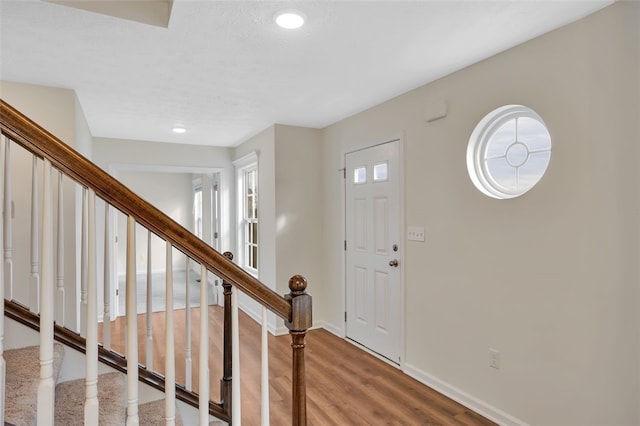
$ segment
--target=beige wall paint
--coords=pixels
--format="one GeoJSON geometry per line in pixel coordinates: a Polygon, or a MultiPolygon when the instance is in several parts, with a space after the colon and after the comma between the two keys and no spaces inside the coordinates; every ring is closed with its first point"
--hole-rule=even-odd
{"type": "MultiPolygon", "coordinates": [[[[192,200],[192,175],[185,173],[171,173],[120,171],[117,178],[132,190],[181,225],[193,232],[192,200]]],[[[145,274],[147,269],[148,249],[148,232],[139,225],[136,230],[136,266],[138,273],[145,274]]],[[[117,251],[118,255],[118,275],[124,275],[126,270],[126,216],[118,213],[117,225],[118,237],[117,251]]],[[[152,271],[165,271],[166,243],[154,235],[151,242],[151,249],[152,271]]],[[[185,257],[178,251],[173,251],[173,270],[185,270],[185,257]]]]}
{"type": "MultiPolygon", "coordinates": [[[[322,221],[322,210],[318,208],[319,198],[321,191],[321,166],[319,160],[320,154],[321,130],[311,129],[275,124],[236,148],[236,160],[252,152],[256,152],[258,156],[260,235],[259,256],[259,279],[278,293],[282,295],[289,293],[288,282],[293,275],[303,274],[310,284],[309,292],[313,293],[312,289],[319,285],[322,279],[322,230],[320,225],[322,221]]],[[[278,334],[287,332],[283,322],[270,315],[269,320],[270,329],[278,334]]],[[[250,311],[255,319],[259,314],[257,305],[246,300],[241,300],[246,310],[250,311]]]]}
{"type": "Polygon", "coordinates": [[[213,169],[220,170],[222,215],[221,220],[221,251],[231,250],[235,245],[235,233],[232,229],[235,218],[235,174],[232,162],[232,149],[199,145],[186,145],[143,141],[94,138],[93,151],[95,162],[101,167],[118,177],[119,171],[159,171],[164,167],[166,171],[170,170],[174,172],[195,173],[209,172],[213,169]]]}
{"type": "MultiPolygon", "coordinates": [[[[284,295],[290,292],[288,281],[293,275],[302,274],[307,280],[309,294],[316,295],[315,289],[321,287],[324,274],[322,246],[323,230],[321,225],[323,212],[319,205],[322,193],[321,164],[319,160],[321,151],[321,130],[281,125],[275,125],[275,146],[276,168],[275,172],[276,236],[276,248],[277,292],[284,295]]],[[[283,326],[279,332],[287,331],[283,326]]]]}
{"type": "MultiPolygon", "coordinates": [[[[86,155],[90,155],[91,135],[84,115],[74,91],[69,89],[54,88],[8,81],[0,81],[0,97],[54,135],[70,146],[81,151],[86,155]]],[[[13,161],[13,195],[15,207],[14,232],[14,282],[19,285],[14,286],[16,299],[29,306],[28,285],[31,270],[30,245],[31,183],[32,156],[15,145],[12,151],[13,161]]],[[[65,302],[67,307],[75,306],[75,301],[79,298],[80,278],[79,265],[74,261],[80,250],[80,219],[79,188],[66,178],[63,185],[64,190],[65,264],[64,268],[65,284],[65,302]]],[[[79,330],[79,313],[70,308],[65,310],[65,325],[74,330],[79,330]]],[[[57,188],[58,181],[57,172],[52,175],[53,187],[57,188]]],[[[39,180],[43,177],[42,162],[39,162],[39,180]]],[[[57,206],[57,189],[55,189],[53,203],[57,206]]]]}
{"type": "Polygon", "coordinates": [[[389,135],[403,132],[405,144],[406,226],[425,226],[426,242],[405,242],[406,370],[465,398],[504,421],[551,425],[639,424],[639,335],[638,212],[639,74],[639,3],[618,3],[591,16],[380,105],[325,129],[323,148],[324,219],[326,272],[323,289],[325,304],[314,312],[335,329],[342,329],[344,266],[342,248],[344,211],[341,178],[330,172],[343,167],[344,154],[352,149],[384,140],[389,135]],[[500,201],[488,198],[475,189],[468,176],[465,159],[468,138],[477,122],[492,109],[507,104],[523,104],[536,110],[546,122],[553,139],[553,152],[549,170],[538,186],[521,198],[500,201]],[[447,118],[427,124],[422,117],[426,104],[439,99],[446,100],[449,110],[447,118]],[[488,348],[501,350],[502,369],[489,369],[488,348]]]}
{"type": "MultiPolygon", "coordinates": [[[[234,149],[234,161],[253,153],[257,154],[258,164],[258,198],[259,220],[259,242],[258,251],[259,280],[273,290],[277,292],[276,261],[276,233],[275,180],[275,126],[270,126],[234,149]]],[[[239,306],[256,319],[261,318],[261,307],[247,296],[241,294],[239,298],[239,306]]],[[[268,318],[268,325],[271,332],[275,331],[279,323],[271,313],[268,318]]],[[[241,248],[238,243],[233,251],[238,262],[241,248]]],[[[238,233],[238,223],[239,217],[235,217],[233,223],[233,232],[238,233]]],[[[236,198],[237,204],[237,180],[235,180],[236,198]]]]}

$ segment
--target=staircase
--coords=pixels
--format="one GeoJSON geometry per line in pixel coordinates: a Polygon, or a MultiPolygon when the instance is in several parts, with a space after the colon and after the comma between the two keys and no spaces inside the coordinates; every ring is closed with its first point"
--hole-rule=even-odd
{"type": "MultiPolygon", "coordinates": [[[[234,425],[242,423],[240,384],[238,294],[242,293],[262,305],[262,358],[259,370],[261,389],[261,425],[269,425],[269,381],[267,315],[269,311],[284,320],[292,339],[291,399],[292,425],[306,426],[305,335],[311,324],[311,296],[306,293],[307,281],[297,274],[289,280],[290,294],[279,295],[235,264],[231,253],[221,254],[70,147],[0,99],[0,180],[0,205],[3,211],[0,233],[0,279],[0,303],[4,312],[0,321],[0,424],[28,425],[79,424],[131,425],[182,424],[176,402],[196,408],[196,419],[185,420],[186,424],[210,425],[213,417],[234,425]],[[224,291],[222,338],[221,376],[218,384],[210,380],[209,342],[211,338],[207,308],[202,310],[196,325],[186,319],[186,330],[175,327],[173,293],[182,283],[173,282],[173,255],[186,257],[187,264],[200,265],[201,283],[207,283],[207,273],[219,277],[224,291]],[[141,229],[146,230],[149,239],[158,238],[166,244],[164,317],[158,327],[164,334],[164,369],[154,371],[151,315],[152,310],[147,308],[146,319],[139,319],[136,310],[136,234],[141,229]],[[112,321],[111,302],[115,281],[111,226],[116,215],[124,215],[126,220],[126,313],[125,354],[112,351],[109,328],[112,321]],[[5,316],[37,332],[39,344],[5,351],[5,316]],[[59,381],[61,368],[65,361],[65,347],[82,354],[82,379],[59,381]],[[138,356],[138,332],[142,320],[147,324],[146,361],[138,356]],[[64,272],[68,261],[74,262],[72,269],[79,271],[78,281],[66,282],[64,272]],[[146,385],[161,393],[161,399],[149,402],[140,392],[146,385]],[[62,214],[70,208],[79,213],[70,232],[62,214]],[[65,241],[78,241],[75,253],[64,255],[65,241]],[[184,365],[176,365],[175,349],[187,354],[184,365]],[[185,347],[175,348],[178,333],[187,336],[185,347]],[[13,234],[22,237],[19,246],[23,251],[14,253],[13,234]],[[218,401],[209,398],[214,385],[220,389],[218,401]],[[177,381],[176,369],[184,371],[184,384],[177,381]],[[104,235],[104,247],[98,247],[95,235],[104,235]],[[207,345],[190,346],[193,336],[207,345]],[[16,197],[23,207],[16,215],[14,204],[16,197]],[[66,297],[66,286],[76,286],[71,288],[73,298],[66,297]],[[98,319],[103,325],[102,337],[98,336],[98,319]],[[76,197],[64,197],[65,190],[75,192],[76,197]],[[30,267],[19,267],[25,259],[30,259],[30,267]],[[113,370],[104,375],[104,363],[113,370]],[[103,304],[98,305],[98,294],[103,296],[103,304]],[[31,178],[23,176],[31,168],[31,178]],[[13,233],[14,226],[22,231],[13,233]]],[[[200,286],[200,307],[208,304],[207,284],[200,286]]],[[[191,317],[187,301],[186,318],[191,317]]]]}
{"type": "MultiPolygon", "coordinates": [[[[39,377],[39,347],[35,345],[6,351],[5,355],[7,380],[6,393],[5,422],[14,425],[36,425],[36,406],[39,377]]],[[[54,346],[54,371],[53,376],[56,380],[55,424],[64,425],[81,425],[84,416],[83,407],[87,385],[83,379],[58,382],[59,373],[64,359],[64,346],[56,342],[54,346]]],[[[98,380],[99,424],[106,426],[119,426],[124,424],[126,419],[126,376],[118,372],[111,372],[100,375],[98,380]]],[[[158,400],[139,405],[139,415],[140,425],[164,425],[164,400],[158,400]]],[[[182,425],[179,413],[174,424],[182,425]]]]}

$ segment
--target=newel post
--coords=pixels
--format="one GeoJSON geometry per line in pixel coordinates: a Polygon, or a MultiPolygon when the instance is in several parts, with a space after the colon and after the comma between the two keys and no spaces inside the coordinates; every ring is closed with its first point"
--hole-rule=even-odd
{"type": "Polygon", "coordinates": [[[306,413],[306,390],[305,367],[304,349],[306,345],[305,340],[306,333],[312,324],[312,297],[306,293],[307,283],[306,279],[300,275],[295,275],[289,281],[289,287],[291,291],[285,298],[290,301],[292,309],[291,320],[284,323],[290,331],[292,339],[291,348],[292,346],[292,425],[297,426],[305,426],[307,418],[306,413]]]}
{"type": "MultiPolygon", "coordinates": [[[[220,394],[223,408],[231,417],[232,401],[232,316],[231,318],[232,311],[231,307],[232,285],[223,280],[224,314],[223,323],[223,376],[220,385],[220,394]]],[[[231,261],[233,260],[233,254],[228,251],[223,253],[226,258],[231,261]]]]}

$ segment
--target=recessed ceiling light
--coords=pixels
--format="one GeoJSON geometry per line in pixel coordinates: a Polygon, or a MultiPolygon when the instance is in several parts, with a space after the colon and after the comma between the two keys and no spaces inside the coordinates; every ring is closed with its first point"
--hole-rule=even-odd
{"type": "Polygon", "coordinates": [[[171,130],[175,133],[181,134],[186,132],[186,130],[185,128],[180,126],[177,126],[175,127],[171,130]]]}
{"type": "Polygon", "coordinates": [[[306,18],[304,14],[296,10],[282,10],[277,13],[274,17],[276,23],[281,27],[287,29],[296,29],[301,27],[304,23],[306,18]]]}

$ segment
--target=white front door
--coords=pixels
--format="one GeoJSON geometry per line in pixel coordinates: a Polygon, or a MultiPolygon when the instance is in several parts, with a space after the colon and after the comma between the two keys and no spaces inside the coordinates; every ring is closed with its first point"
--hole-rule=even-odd
{"type": "Polygon", "coordinates": [[[401,241],[400,196],[399,141],[394,141],[346,154],[346,333],[347,337],[396,363],[400,363],[401,347],[401,274],[400,267],[401,241]]]}

